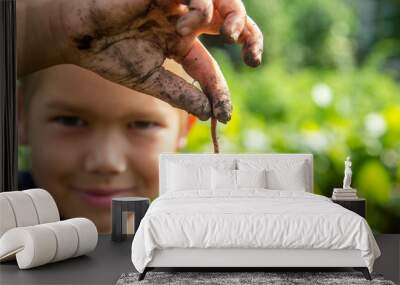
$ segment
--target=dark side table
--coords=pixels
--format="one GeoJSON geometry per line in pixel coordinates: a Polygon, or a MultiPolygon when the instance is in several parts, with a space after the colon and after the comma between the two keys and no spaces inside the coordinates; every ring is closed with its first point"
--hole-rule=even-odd
{"type": "Polygon", "coordinates": [[[338,204],[347,209],[352,211],[356,213],[364,218],[366,218],[366,200],[363,198],[356,198],[358,199],[346,200],[331,199],[333,202],[338,204]]]}
{"type": "Polygon", "coordinates": [[[149,198],[139,197],[117,197],[112,199],[112,241],[117,241],[117,242],[125,240],[129,235],[133,236],[133,235],[137,230],[141,221],[145,214],[149,206],[150,202],[149,198]],[[133,232],[131,233],[128,231],[129,227],[128,222],[130,215],[134,215],[134,219],[133,232]]]}

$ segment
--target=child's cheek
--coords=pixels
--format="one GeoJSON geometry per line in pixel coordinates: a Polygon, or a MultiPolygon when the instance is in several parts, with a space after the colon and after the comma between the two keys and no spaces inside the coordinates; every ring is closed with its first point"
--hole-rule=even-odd
{"type": "Polygon", "coordinates": [[[61,178],[61,176],[69,175],[74,171],[81,171],[79,164],[80,149],[85,146],[82,143],[82,136],[71,133],[66,133],[56,126],[47,124],[41,126],[42,129],[40,135],[37,135],[32,146],[32,163],[36,164],[31,166],[37,168],[37,173],[39,173],[46,179],[56,180],[61,178]]]}
{"type": "Polygon", "coordinates": [[[157,170],[158,172],[158,159],[159,151],[157,143],[153,142],[149,142],[146,144],[136,144],[129,149],[129,155],[130,163],[133,167],[132,168],[139,174],[147,180],[147,182],[157,179],[158,175],[157,170]]]}
{"type": "Polygon", "coordinates": [[[56,141],[49,141],[49,143],[45,145],[38,145],[35,150],[32,151],[32,168],[36,170],[37,173],[40,173],[43,178],[42,179],[56,180],[60,180],[64,176],[70,175],[75,171],[80,171],[81,169],[79,166],[79,147],[75,144],[73,145],[69,144],[65,141],[56,141]]]}
{"type": "Polygon", "coordinates": [[[144,183],[144,188],[146,192],[146,196],[152,199],[156,198],[158,195],[158,162],[159,154],[163,152],[174,152],[177,138],[176,133],[172,133],[169,131],[163,131],[151,137],[153,139],[140,140],[136,139],[131,143],[131,147],[129,151],[130,155],[130,162],[135,172],[141,179],[144,183]]]}

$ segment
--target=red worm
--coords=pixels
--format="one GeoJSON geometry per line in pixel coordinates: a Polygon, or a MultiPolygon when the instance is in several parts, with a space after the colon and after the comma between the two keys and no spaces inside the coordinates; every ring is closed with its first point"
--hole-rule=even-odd
{"type": "Polygon", "coordinates": [[[214,153],[219,153],[219,148],[217,134],[217,119],[214,117],[212,117],[211,120],[211,134],[214,147],[214,153]]]}

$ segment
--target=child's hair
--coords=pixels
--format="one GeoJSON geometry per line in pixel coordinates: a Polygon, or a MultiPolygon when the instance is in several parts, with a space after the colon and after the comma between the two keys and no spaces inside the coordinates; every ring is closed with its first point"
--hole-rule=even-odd
{"type": "Polygon", "coordinates": [[[29,106],[32,95],[37,91],[37,89],[40,85],[41,81],[43,81],[43,79],[41,75],[40,77],[40,72],[36,72],[34,73],[26,76],[22,78],[19,78],[17,82],[17,86],[20,93],[21,91],[22,97],[24,110],[27,111],[29,110],[29,106]]]}

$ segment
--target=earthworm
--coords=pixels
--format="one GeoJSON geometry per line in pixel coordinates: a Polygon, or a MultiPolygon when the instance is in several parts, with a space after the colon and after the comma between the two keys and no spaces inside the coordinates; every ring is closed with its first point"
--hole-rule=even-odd
{"type": "Polygon", "coordinates": [[[219,148],[217,134],[217,119],[213,116],[211,119],[211,133],[214,149],[214,153],[219,153],[219,148]]]}

